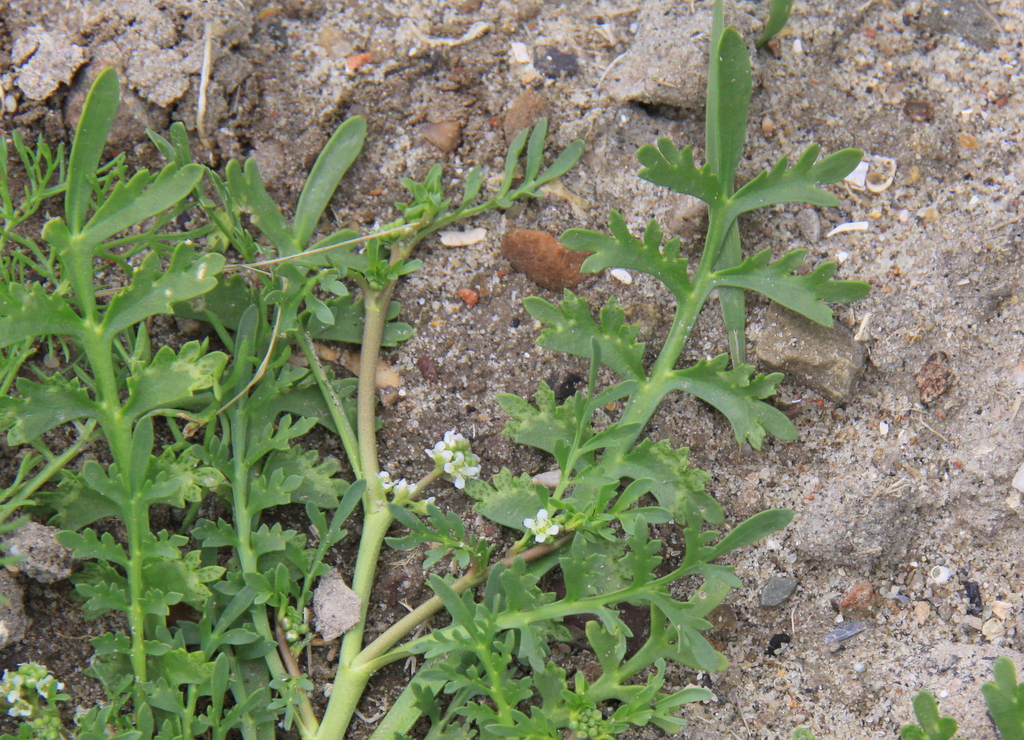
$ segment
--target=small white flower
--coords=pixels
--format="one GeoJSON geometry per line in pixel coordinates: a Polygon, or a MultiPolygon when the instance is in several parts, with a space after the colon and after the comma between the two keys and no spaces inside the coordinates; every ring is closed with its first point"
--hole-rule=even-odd
{"type": "Polygon", "coordinates": [[[408,496],[412,489],[412,485],[404,478],[397,481],[393,481],[389,473],[385,471],[381,471],[378,475],[382,490],[386,493],[393,493],[395,499],[400,499],[408,496]]]}
{"type": "Polygon", "coordinates": [[[467,479],[478,478],[481,470],[479,458],[471,452],[469,441],[462,435],[453,431],[449,431],[445,433],[443,441],[437,442],[432,449],[425,449],[426,454],[431,457],[437,467],[452,478],[454,485],[460,489],[464,488],[467,479]]]}
{"type": "Polygon", "coordinates": [[[545,509],[540,509],[535,518],[526,518],[523,525],[534,534],[537,543],[544,543],[548,537],[555,537],[561,530],[560,524],[554,523],[549,517],[549,512],[545,509]]]}

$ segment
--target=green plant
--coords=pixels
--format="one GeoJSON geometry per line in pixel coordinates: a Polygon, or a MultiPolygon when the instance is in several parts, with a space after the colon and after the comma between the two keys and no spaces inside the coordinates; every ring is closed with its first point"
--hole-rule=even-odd
{"type": "Polygon", "coordinates": [[[129,630],[96,638],[92,669],[109,698],[76,718],[78,738],[115,738],[274,737],[278,722],[307,738],[343,738],[370,676],[387,664],[421,654],[427,662],[375,732],[377,738],[402,738],[421,716],[430,720],[429,737],[610,738],[632,725],[679,729],[681,705],[709,697],[705,689],[667,689],[667,661],[718,671],[726,661],[702,636],[707,614],[740,584],[730,567],[713,561],[788,524],[792,511],[765,510],[721,535],[725,514],[704,488],[708,474],[690,468],[687,450],[638,437],[663,397],[672,390],[690,390],[725,411],[739,439],[759,446],[766,432],[791,439],[796,429],[764,400],[780,381],[745,365],[743,291],[752,288],[825,324],[832,320],[825,300],[853,300],[866,292],[864,284],[830,280],[834,265],[794,277],[801,252],[772,263],[766,251],[742,260],[735,217],[759,205],[797,200],[826,204],[835,200],[815,186],[842,178],[860,157],[850,149],[817,163],[814,146],[788,171],[784,162],[733,193],[750,95],[749,59],[739,35],[724,26],[720,1],[715,5],[708,111],[708,164],[697,170],[689,148],[679,152],[667,142],[641,150],[642,177],[706,199],[712,220],[702,259],[693,273],[653,222],[639,241],[613,213],[611,237],[575,229],[563,235],[567,245],[593,251],[584,268],[627,267],[658,276],[678,299],[670,338],[648,371],[641,346],[614,301],[593,321],[585,302],[568,292],[561,307],[529,298],[527,308],[548,325],[539,342],[590,359],[588,386],[561,404],[543,384],[533,405],[512,395],[498,399],[512,418],[506,433],[555,457],[561,478],[552,490],[503,470],[486,484],[468,440],[453,430],[426,453],[434,467],[417,482],[395,481],[378,454],[375,373],[380,349],[411,336],[393,296],[397,281],[420,266],[413,252],[426,236],[457,221],[537,195],[542,185],[566,173],[583,153],[576,141],[546,166],[546,120],[512,141],[497,192],[483,200],[484,169],[470,169],[459,205],[444,193],[438,165],[422,181],[402,180],[411,197],[397,219],[364,235],[345,228],[315,239],[327,204],[362,146],[367,124],[358,116],[339,125],[314,164],[290,222],[265,189],[255,161],[229,163],[222,175],[193,163],[184,127],[150,138],[169,162],[157,173],[129,173],[121,157],[100,168],[103,143],[117,107],[118,83],[113,71],[101,73],[88,96],[67,167],[63,214],[44,227],[45,247],[20,242],[19,261],[48,278],[45,286],[8,275],[0,290],[0,349],[55,341],[67,350],[63,371],[16,378],[16,395],[0,400],[0,423],[12,444],[40,445],[47,431],[75,419],[104,435],[112,461],[63,470],[60,488],[46,497],[77,558],[90,561],[75,578],[87,613],[122,612],[129,630]],[[304,618],[316,579],[329,571],[325,555],[347,534],[341,525],[360,504],[362,525],[351,587],[361,604],[361,619],[342,638],[333,693],[320,720],[307,696],[313,685],[296,660],[312,637],[304,618]],[[436,595],[372,640],[364,639],[377,563],[384,543],[397,548],[428,546],[427,569],[449,557],[459,577],[428,576],[436,595]],[[721,294],[736,367],[727,371],[725,355],[684,370],[674,369],[702,306],[715,288],[721,294]],[[477,512],[523,535],[504,555],[424,497],[427,487],[444,476],[475,498],[477,512]],[[162,312],[210,322],[225,351],[197,342],[154,351],[146,320],[162,312]],[[564,619],[581,616],[601,671],[571,676],[551,659],[551,642],[570,639],[564,619]],[[314,340],[360,343],[359,378],[342,380],[319,364],[314,340]],[[340,464],[296,445],[318,423],[341,438],[353,479],[339,477],[340,464]],[[630,627],[618,611],[626,603],[646,605],[650,623],[647,639],[629,649],[630,627]],[[678,560],[664,560],[651,526],[679,525],[686,550],[678,560]],[[186,509],[180,533],[150,531],[153,505],[186,509]],[[302,505],[311,534],[272,523],[275,506],[302,505]],[[596,410],[624,399],[623,415],[603,430],[593,427],[596,410]],[[199,503],[209,491],[221,499],[229,515],[199,519],[199,503]],[[189,233],[170,230],[185,211],[206,214],[206,225],[189,233]],[[124,542],[89,526],[108,515],[123,522],[124,542]],[[412,639],[413,631],[444,608],[452,623],[412,639]],[[566,586],[562,597],[540,589],[542,577],[559,571],[566,586]],[[693,575],[702,582],[683,599],[676,583],[693,575]],[[622,381],[599,389],[601,366],[616,372],[622,381]],[[194,608],[198,616],[170,618],[178,604],[194,608]],[[307,366],[291,361],[296,346],[307,366]],[[396,520],[404,531],[386,538],[396,520]]]}
{"type": "Polygon", "coordinates": [[[64,686],[53,677],[44,666],[33,663],[19,664],[17,671],[5,670],[0,681],[0,710],[9,716],[21,718],[18,736],[2,735],[0,740],[57,740],[61,737],[62,723],[56,703],[71,698],[61,692],[64,686]]]}
{"type": "MultiPolygon", "coordinates": [[[[420,264],[410,256],[423,237],[462,218],[535,196],[542,185],[566,172],[583,152],[579,141],[543,168],[546,121],[515,139],[497,194],[477,204],[484,179],[480,168],[471,169],[458,207],[442,192],[440,167],[432,168],[423,182],[403,181],[414,197],[395,222],[364,236],[345,230],[311,241],[328,201],[362,146],[366,122],[356,117],[341,125],[316,161],[290,224],[264,189],[254,161],[230,164],[223,177],[192,163],[183,126],[173,126],[169,140],[152,135],[169,162],[156,176],[144,171],[129,175],[121,157],[101,168],[98,161],[118,102],[118,79],[107,69],[90,90],[68,164],[63,217],[50,220],[42,233],[48,247],[31,246],[16,257],[48,277],[45,286],[9,275],[0,289],[0,348],[56,339],[71,358],[62,372],[17,378],[16,393],[0,401],[0,421],[11,443],[41,445],[44,434],[60,424],[82,418],[102,433],[114,462],[87,461],[80,473],[64,469],[60,488],[46,497],[64,531],[59,538],[88,564],[76,578],[88,615],[117,610],[127,616],[128,632],[97,637],[91,672],[104,683],[110,701],[77,717],[79,738],[124,733],[186,738],[209,732],[220,738],[237,727],[245,737],[273,737],[278,720],[311,737],[318,726],[295,655],[309,639],[304,613],[316,578],[327,571],[324,554],[345,535],[340,525],[362,499],[365,524],[354,586],[368,603],[378,554],[393,514],[386,508],[388,491],[419,511],[418,494],[447,470],[460,482],[479,470],[465,440],[456,435],[435,450],[436,470],[413,489],[391,485],[377,472],[374,370],[379,349],[409,336],[411,328],[394,320],[400,307],[390,299],[396,281],[420,264]],[[146,318],[171,312],[211,321],[229,353],[196,342],[152,352],[146,318]],[[336,378],[317,363],[313,339],[362,340],[364,371],[355,383],[336,378]],[[292,445],[317,422],[340,434],[357,482],[337,478],[338,465],[292,445]],[[307,548],[304,535],[259,521],[266,509],[289,503],[303,503],[318,542],[307,548]],[[151,507],[190,507],[182,531],[195,538],[150,531],[151,507]],[[252,281],[224,274],[225,258],[217,253],[196,254],[193,240],[204,235],[215,249],[236,248],[252,281]],[[231,519],[193,520],[205,491],[216,491],[230,505],[231,519]],[[167,232],[173,218],[196,207],[208,213],[210,226],[187,233],[167,232]],[[88,526],[107,515],[122,520],[125,543],[88,526]],[[202,612],[199,621],[169,621],[170,610],[182,603],[202,612]],[[101,287],[99,268],[121,267],[120,287],[101,287]],[[309,357],[309,370],[288,364],[293,342],[309,357]],[[517,164],[525,152],[524,178],[515,186],[517,164]],[[217,561],[222,547],[234,553],[226,565],[217,561]],[[359,299],[349,294],[346,277],[359,288],[359,299]],[[165,430],[157,452],[157,419],[165,430]],[[262,244],[250,233],[250,225],[267,238],[262,244]]],[[[344,729],[329,710],[322,734],[340,735],[344,729]]]]}
{"type": "MultiPolygon", "coordinates": [[[[40,138],[35,148],[28,147],[19,134],[14,131],[9,142],[0,137],[0,280],[5,285],[30,283],[52,279],[53,262],[35,241],[23,234],[24,224],[34,216],[45,201],[64,192],[66,181],[64,144],[53,150],[40,138]],[[11,144],[20,166],[21,192],[16,188],[19,172],[12,168],[11,144]]],[[[59,453],[54,453],[44,440],[33,440],[34,450],[24,455],[19,462],[13,481],[0,492],[0,536],[13,531],[27,519],[18,516],[19,509],[34,504],[33,494],[56,474],[95,437],[95,421],[76,426],[75,442],[59,453]]],[[[36,350],[32,336],[0,347],[0,397],[7,396],[19,372],[27,360],[36,350]]],[[[47,344],[46,363],[59,364],[61,355],[67,359],[67,346],[51,339],[47,344]]],[[[0,567],[15,562],[14,556],[2,556],[0,567]]]]}
{"type": "MultiPolygon", "coordinates": [[[[986,682],[982,687],[982,692],[990,714],[1002,740],[1021,740],[1024,736],[1024,683],[1018,683],[1013,662],[1003,655],[995,660],[993,667],[994,681],[986,682]]],[[[957,732],[957,721],[950,716],[939,716],[938,705],[933,694],[926,690],[918,693],[912,700],[917,723],[902,725],[901,732],[902,740],[951,740],[957,732]]],[[[814,740],[813,732],[805,728],[799,728],[793,732],[793,740],[814,740]]]]}

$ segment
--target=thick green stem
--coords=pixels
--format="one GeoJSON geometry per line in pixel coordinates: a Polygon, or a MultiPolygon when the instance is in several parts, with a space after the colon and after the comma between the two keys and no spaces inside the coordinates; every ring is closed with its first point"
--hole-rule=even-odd
{"type": "Polygon", "coordinates": [[[604,455],[610,459],[626,454],[636,441],[648,421],[668,391],[665,385],[676,365],[688,341],[709,294],[714,266],[729,226],[723,216],[724,208],[713,208],[703,254],[691,283],[691,289],[684,300],[678,304],[671,329],[646,381],[642,383],[628,401],[619,420],[620,424],[639,423],[636,432],[627,439],[623,439],[606,449],[604,455]]]}
{"type": "Polygon", "coordinates": [[[360,620],[343,638],[333,692],[316,738],[341,738],[344,734],[371,673],[352,666],[361,651],[371,593],[381,549],[393,518],[385,505],[386,499],[380,483],[376,439],[376,371],[387,310],[394,285],[377,292],[362,284],[365,312],[363,339],[358,382],[357,421],[359,458],[366,487],[363,499],[364,514],[363,525],[351,588],[360,599],[360,620]]]}
{"type": "MultiPolygon", "coordinates": [[[[394,624],[357,655],[353,663],[354,667],[369,671],[371,674],[385,665],[399,658],[396,657],[383,658],[384,654],[421,624],[445,607],[442,599],[435,595],[394,624]]],[[[482,574],[472,570],[452,584],[454,593],[461,594],[467,589],[479,584],[486,576],[486,572],[482,574]]]]}

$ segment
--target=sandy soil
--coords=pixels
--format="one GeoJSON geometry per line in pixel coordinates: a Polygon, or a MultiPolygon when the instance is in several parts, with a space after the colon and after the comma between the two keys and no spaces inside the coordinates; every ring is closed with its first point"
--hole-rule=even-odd
{"type": "MultiPolygon", "coordinates": [[[[1013,0],[798,2],[775,51],[754,54],[755,88],[742,179],[817,140],[826,152],[850,145],[896,162],[895,180],[881,193],[836,188],[843,204],[802,214],[798,205],[755,213],[741,224],[746,248],[807,248],[813,261],[840,260],[839,276],[869,280],[871,297],[837,312],[866,348],[867,361],[853,398],[837,405],[790,379],[779,397],[802,431],[798,442],[738,450],[725,420],[692,398],[670,398],[658,413],[648,434],[691,447],[694,463],[712,473],[711,488],[733,522],[769,506],[792,506],[798,517],[790,529],[741,554],[736,564],[746,586],[731,597],[713,637],[732,662],[728,672],[708,678],[718,701],[690,708],[684,738],[787,738],[798,723],[829,739],[892,737],[911,714],[910,701],[917,689],[931,688],[968,738],[996,738],[977,689],[997,655],[1008,654],[1024,669],[1024,507],[1011,482],[1024,456],[1021,405],[1022,317],[1022,47],[1024,8],[1013,0]],[[874,594],[864,611],[845,615],[867,630],[838,644],[824,641],[840,618],[831,602],[866,581],[874,594]],[[935,352],[944,352],[954,382],[926,406],[914,378],[935,352]],[[800,585],[783,606],[761,607],[761,590],[775,576],[794,576],[800,585]],[[785,632],[793,640],[780,655],[765,654],[770,636],[785,632]],[[866,220],[867,230],[826,236],[836,224],[866,220]],[[980,610],[964,594],[968,581],[978,585],[980,610]],[[936,565],[951,570],[944,584],[928,578],[936,565]]],[[[539,328],[520,305],[525,294],[557,298],[512,270],[497,249],[506,228],[605,228],[608,208],[620,209],[635,231],[653,216],[698,251],[700,214],[689,201],[636,179],[635,149],[662,136],[702,148],[701,64],[710,3],[465,0],[461,3],[284,1],[280,3],[113,0],[0,0],[0,84],[6,104],[0,128],[55,141],[66,137],[91,69],[114,63],[131,91],[115,144],[140,164],[158,161],[142,130],[182,119],[194,135],[197,152],[213,166],[233,157],[256,156],[268,186],[282,203],[292,204],[318,149],[343,117],[360,112],[370,121],[366,148],[332,204],[334,221],[363,227],[392,219],[401,175],[420,177],[438,160],[453,179],[476,163],[500,173],[508,110],[529,88],[552,117],[554,149],[585,138],[588,152],[563,183],[579,200],[552,197],[471,224],[489,230],[484,242],[455,250],[429,240],[420,254],[426,264],[397,295],[417,335],[386,357],[405,379],[405,397],[385,410],[381,452],[391,470],[410,477],[426,467],[422,449],[453,427],[471,437],[489,475],[506,466],[516,473],[544,471],[551,462],[500,437],[506,419],[494,401],[496,391],[531,396],[539,381],[582,371],[581,362],[534,347],[539,328]],[[553,47],[573,57],[576,69],[556,78],[540,56],[532,66],[514,61],[513,44],[553,47]],[[201,142],[196,127],[205,22],[209,22],[214,60],[201,142]],[[439,148],[424,137],[430,124],[456,122],[457,138],[439,148]],[[455,292],[475,288],[482,300],[469,308],[455,292]],[[477,23],[487,24],[478,37],[457,43],[477,23]]],[[[82,706],[97,700],[97,687],[80,675],[90,654],[86,638],[110,627],[82,620],[65,584],[26,583],[32,628],[25,640],[0,652],[0,668],[33,659],[49,665],[82,706]]],[[[651,346],[659,346],[672,316],[663,290],[643,275],[627,285],[601,274],[579,288],[594,308],[616,294],[651,346]]],[[[420,573],[399,553],[385,554],[381,577],[412,604],[428,595],[420,573]]],[[[688,351],[691,359],[726,351],[715,310],[708,310],[688,351]]],[[[397,669],[375,679],[361,709],[369,716],[393,698],[401,678],[397,669]]],[[[753,39],[766,4],[741,1],[731,21],[753,39]]],[[[383,596],[370,612],[374,630],[405,608],[383,596]]],[[[754,301],[750,325],[755,358],[766,306],[754,301]]],[[[454,491],[442,491],[438,501],[470,516],[468,502],[454,491]]],[[[680,668],[669,675],[677,686],[704,679],[680,668]]],[[[323,440],[323,453],[339,452],[337,442],[323,440]]],[[[648,728],[625,737],[660,737],[648,728]]]]}

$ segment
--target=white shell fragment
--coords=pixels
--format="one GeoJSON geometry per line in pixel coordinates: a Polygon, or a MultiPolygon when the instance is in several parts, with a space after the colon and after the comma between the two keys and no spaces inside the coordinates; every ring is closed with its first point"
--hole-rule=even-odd
{"type": "Polygon", "coordinates": [[[589,203],[582,197],[568,189],[558,178],[542,186],[539,191],[544,194],[563,199],[567,201],[577,218],[584,220],[590,207],[589,203]]]}
{"type": "Polygon", "coordinates": [[[1024,493],[1024,463],[1023,461],[1015,475],[1012,482],[1013,488],[1024,493]]]}
{"type": "Polygon", "coordinates": [[[510,55],[511,59],[514,63],[523,64],[530,64],[532,61],[527,45],[521,42],[511,42],[510,55]]]}
{"type": "MultiPolygon", "coordinates": [[[[475,22],[460,38],[440,37],[431,37],[425,34],[411,19],[407,18],[409,31],[422,43],[429,48],[440,46],[454,47],[476,39],[489,32],[492,28],[490,24],[485,22],[475,22]]],[[[409,51],[409,56],[417,56],[417,50],[413,49],[409,51]]]]}
{"type": "Polygon", "coordinates": [[[865,185],[869,192],[874,194],[878,194],[888,189],[893,183],[897,169],[897,163],[895,159],[887,157],[873,156],[871,159],[871,166],[867,175],[865,185]]]}
{"type": "Polygon", "coordinates": [[[952,576],[952,572],[948,567],[942,566],[934,566],[929,573],[929,579],[936,584],[943,584],[948,582],[952,576]]]}
{"type": "Polygon", "coordinates": [[[615,268],[610,271],[610,275],[617,281],[625,285],[631,285],[633,280],[631,275],[627,270],[620,268],[615,268]]]}
{"type": "Polygon", "coordinates": [[[450,231],[443,231],[439,233],[441,243],[445,246],[453,247],[468,246],[476,244],[484,240],[487,235],[487,229],[478,227],[464,232],[450,231]]]}
{"type": "Polygon", "coordinates": [[[862,160],[852,172],[844,178],[844,182],[849,183],[849,185],[855,189],[864,190],[867,176],[870,165],[868,161],[862,160]]]}
{"type": "Polygon", "coordinates": [[[859,221],[840,224],[831,230],[825,237],[830,237],[836,234],[857,231],[866,231],[870,225],[868,221],[859,221]]]}
{"type": "Polygon", "coordinates": [[[878,194],[888,189],[893,183],[897,169],[897,163],[895,159],[878,155],[866,154],[862,160],[857,166],[844,180],[853,190],[867,190],[874,194],[878,194]]]}

